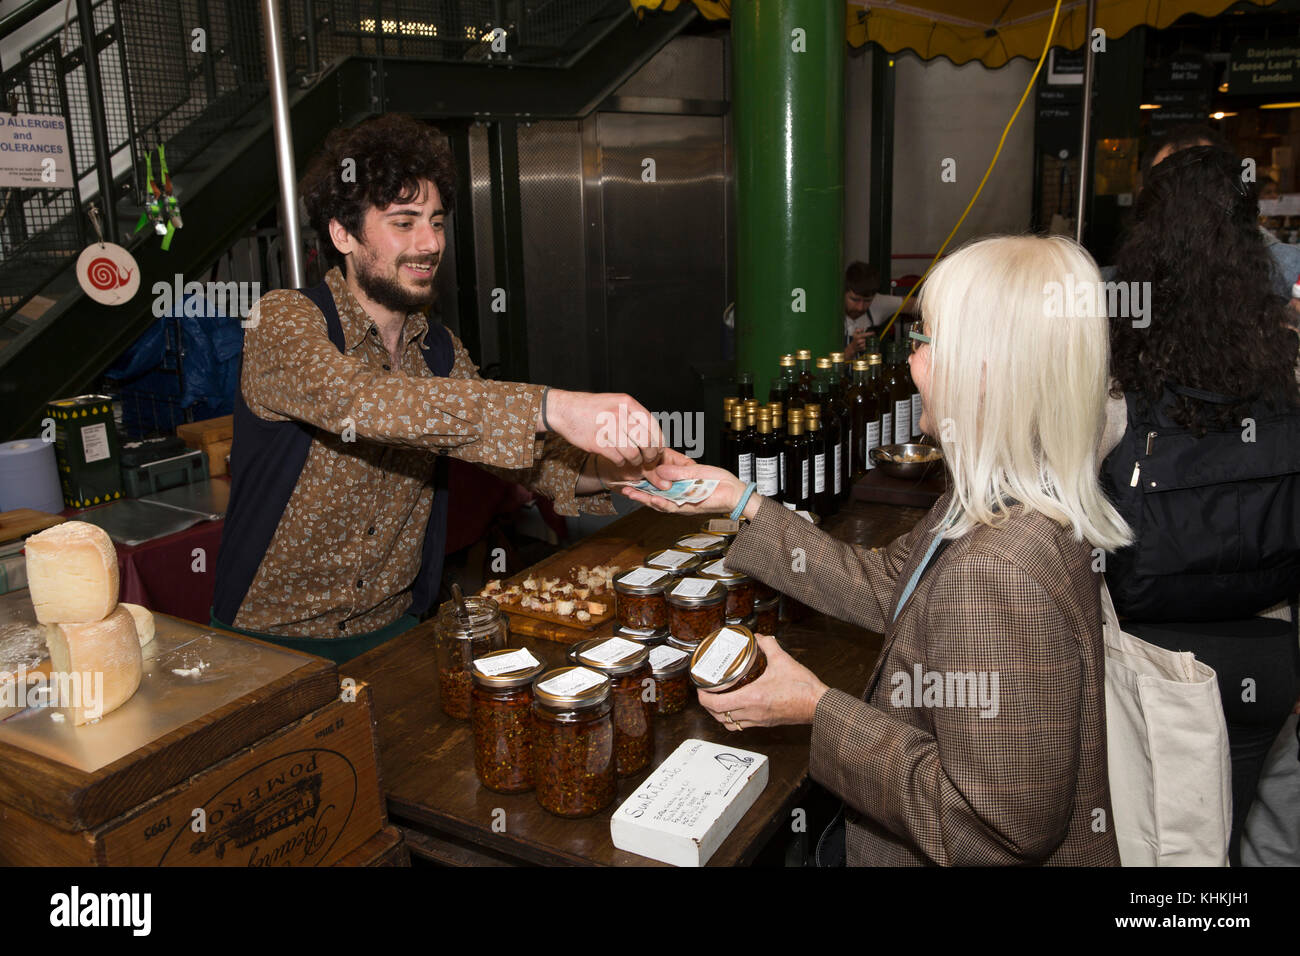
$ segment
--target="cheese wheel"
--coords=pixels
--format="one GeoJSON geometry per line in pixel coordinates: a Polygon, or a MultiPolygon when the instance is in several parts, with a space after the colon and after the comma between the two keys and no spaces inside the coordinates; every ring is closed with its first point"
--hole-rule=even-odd
{"type": "Polygon", "coordinates": [[[77,727],[110,713],[128,700],[138,688],[142,678],[142,653],[132,614],[123,606],[119,606],[103,620],[98,622],[47,624],[42,626],[51,658],[51,682],[57,693],[56,705],[68,708],[77,727]]]}
{"type": "Polygon", "coordinates": [[[141,647],[148,645],[155,638],[155,626],[154,617],[151,611],[139,605],[123,602],[118,606],[126,608],[134,620],[141,647]]]}
{"type": "Polygon", "coordinates": [[[116,609],[119,590],[119,573],[115,548],[108,534],[96,525],[70,520],[26,539],[25,545],[28,586],[38,621],[44,624],[67,623],[89,623],[103,620],[116,609]]]}

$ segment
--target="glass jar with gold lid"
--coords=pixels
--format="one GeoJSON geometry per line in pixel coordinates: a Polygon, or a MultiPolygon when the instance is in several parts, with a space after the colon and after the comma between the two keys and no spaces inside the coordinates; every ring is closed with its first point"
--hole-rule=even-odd
{"type": "Polygon", "coordinates": [[[583,666],[603,673],[611,680],[615,734],[615,758],[617,775],[621,777],[635,774],[648,765],[654,753],[654,734],[653,675],[649,660],[650,648],[622,637],[611,637],[586,645],[578,656],[578,662],[583,666]]]}
{"type": "Polygon", "coordinates": [[[730,539],[721,535],[702,532],[696,532],[677,539],[673,546],[673,550],[681,551],[698,556],[705,561],[723,555],[730,543],[730,539]]]}
{"type": "Polygon", "coordinates": [[[725,623],[725,613],[727,594],[725,586],[719,581],[695,577],[681,578],[667,594],[669,609],[669,628],[673,637],[688,643],[696,643],[725,623]]]}
{"type": "Polygon", "coordinates": [[[674,548],[668,548],[649,553],[643,563],[646,567],[669,570],[676,577],[690,576],[702,563],[704,559],[698,555],[674,548]]]}
{"type": "Polygon", "coordinates": [[[725,559],[719,558],[701,568],[697,575],[701,578],[720,581],[727,590],[725,618],[729,620],[743,618],[752,612],[756,598],[756,589],[753,579],[741,572],[726,568],[725,559]]]}
{"type": "Polygon", "coordinates": [[[625,627],[654,629],[667,627],[668,609],[664,593],[676,581],[676,576],[667,569],[642,566],[623,572],[613,579],[616,607],[616,618],[625,627]]]}
{"type": "Polygon", "coordinates": [[[664,644],[651,649],[649,656],[655,687],[655,699],[658,716],[669,716],[679,713],[685,709],[690,688],[689,668],[692,652],[684,650],[670,644],[664,644]]]}
{"type": "Polygon", "coordinates": [[[532,720],[535,794],[541,807],[558,816],[572,818],[591,816],[613,803],[616,789],[616,776],[610,679],[603,674],[583,667],[563,667],[541,674],[533,683],[532,720]]]}
{"type": "Polygon", "coordinates": [[[441,608],[435,623],[435,653],[438,667],[440,702],[444,713],[456,719],[469,719],[472,681],[471,667],[473,660],[490,652],[506,647],[509,635],[507,622],[494,599],[480,597],[464,598],[466,617],[460,618],[452,601],[441,608]]]}
{"type": "Polygon", "coordinates": [[[532,682],[545,668],[527,649],[505,649],[491,652],[474,660],[472,667],[473,684],[470,709],[474,743],[475,772],[485,788],[502,793],[518,793],[533,789],[533,770],[531,714],[533,697],[532,682]]]}
{"type": "Polygon", "coordinates": [[[749,628],[738,625],[728,625],[707,636],[695,650],[690,667],[691,680],[698,689],[712,693],[724,693],[733,691],[758,679],[766,671],[767,659],[749,628]]]}

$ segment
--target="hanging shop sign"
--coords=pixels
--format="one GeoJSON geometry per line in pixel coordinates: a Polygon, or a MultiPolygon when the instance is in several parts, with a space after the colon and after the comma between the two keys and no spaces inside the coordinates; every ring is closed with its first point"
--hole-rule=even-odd
{"type": "Polygon", "coordinates": [[[57,189],[72,188],[74,184],[66,126],[62,116],[18,113],[10,114],[0,113],[0,187],[57,189]]]}
{"type": "Polygon", "coordinates": [[[1231,50],[1228,73],[1228,93],[1232,95],[1300,92],[1300,40],[1293,38],[1288,40],[1266,41],[1238,40],[1234,43],[1231,50]]]}

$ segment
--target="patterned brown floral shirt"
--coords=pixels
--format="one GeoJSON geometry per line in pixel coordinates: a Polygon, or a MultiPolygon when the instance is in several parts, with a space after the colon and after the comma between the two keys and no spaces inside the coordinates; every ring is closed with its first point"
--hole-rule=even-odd
{"type": "Polygon", "coordinates": [[[407,317],[399,339],[400,365],[395,369],[378,329],[348,289],[339,268],[326,275],[343,328],[345,351],[340,353],[329,340],[323,315],[302,293],[278,289],[262,297],[245,336],[241,392],[252,413],[271,421],[297,420],[318,428],[306,462],[271,543],[232,625],[278,636],[347,637],[384,627],[403,614],[411,598],[403,592],[417,575],[433,496],[432,477],[435,455],[445,453],[526,485],[553,500],[558,514],[615,513],[607,494],[575,498],[575,481],[587,455],[555,435],[539,440],[534,432],[543,386],[482,380],[460,341],[452,335],[455,361],[449,378],[434,377],[420,353],[429,321],[418,312],[407,317]]]}

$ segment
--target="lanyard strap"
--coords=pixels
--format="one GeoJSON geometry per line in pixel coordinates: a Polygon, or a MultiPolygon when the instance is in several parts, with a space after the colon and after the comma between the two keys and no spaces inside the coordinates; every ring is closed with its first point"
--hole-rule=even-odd
{"type": "Polygon", "coordinates": [[[913,573],[902,593],[898,602],[892,620],[896,620],[907,601],[914,590],[922,575],[932,560],[942,541],[944,532],[948,526],[944,525],[934,536],[925,555],[913,573]]]}

